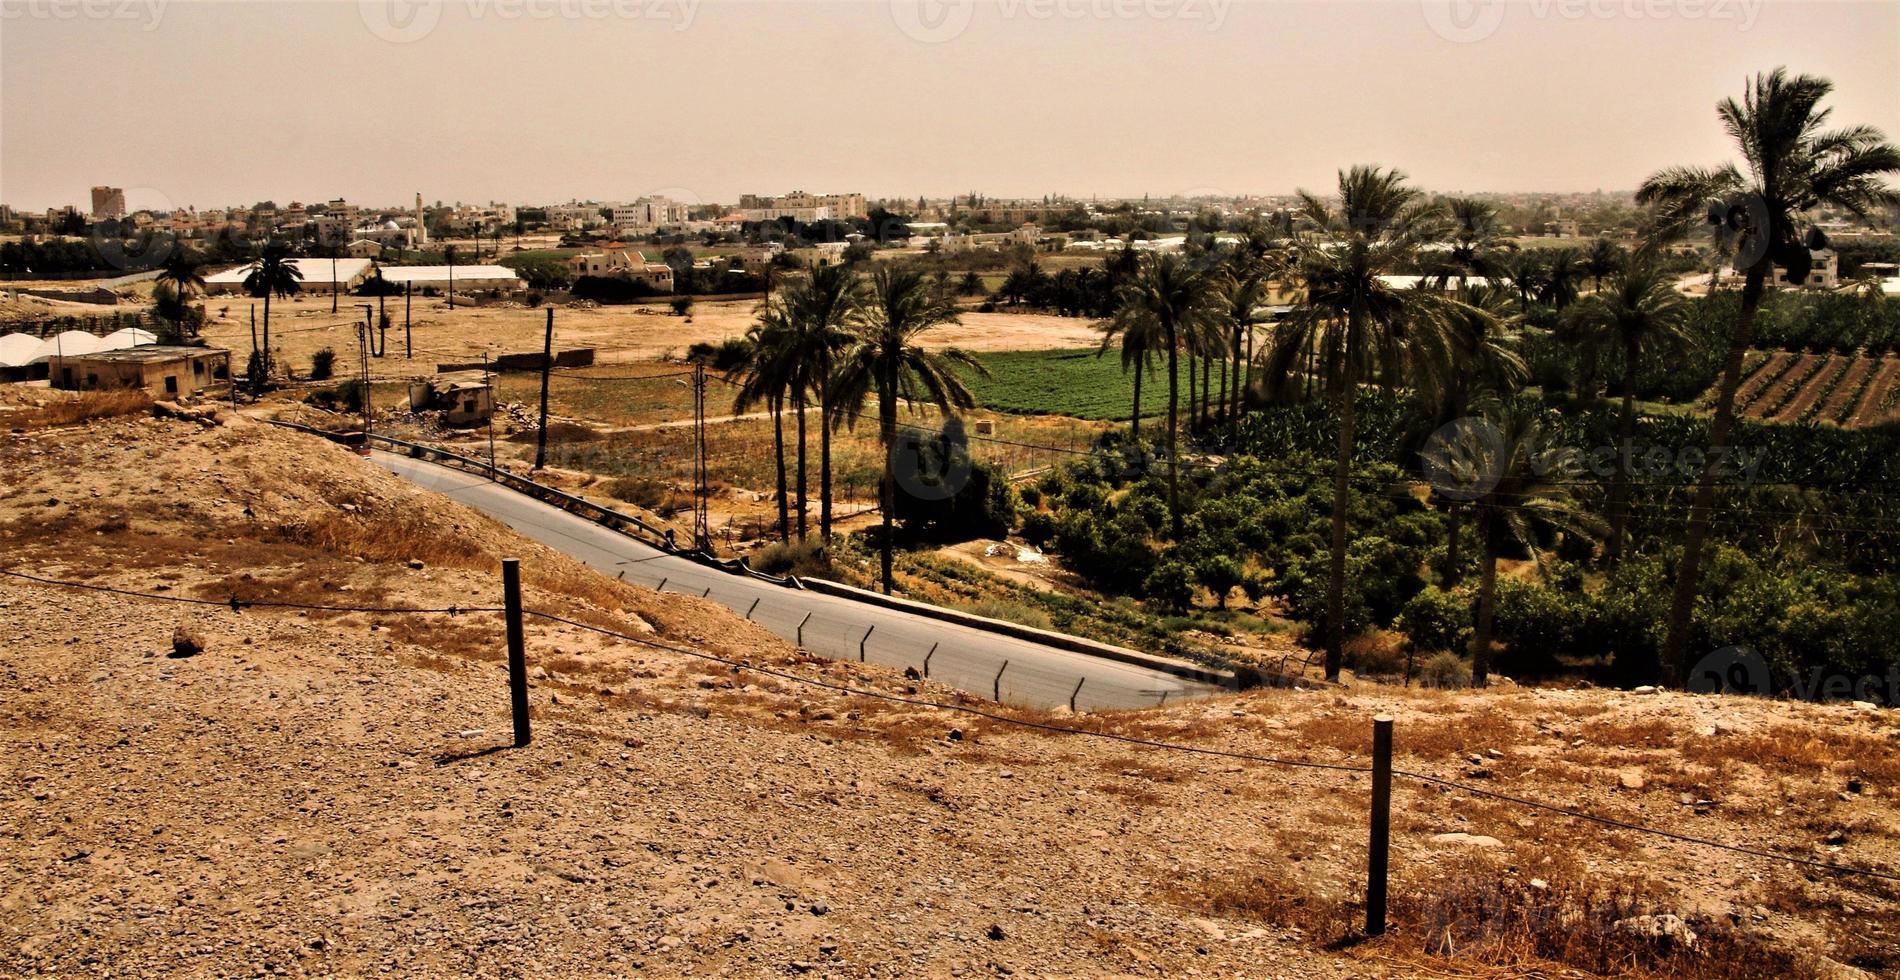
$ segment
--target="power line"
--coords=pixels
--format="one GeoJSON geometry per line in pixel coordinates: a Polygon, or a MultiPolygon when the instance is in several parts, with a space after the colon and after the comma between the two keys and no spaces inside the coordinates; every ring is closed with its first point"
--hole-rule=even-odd
{"type": "MultiPolygon", "coordinates": [[[[1069,727],[1026,719],[976,707],[859,688],[647,639],[537,610],[524,609],[526,615],[663,651],[846,695],[964,714],[1026,729],[1102,740],[1139,747],[1292,768],[1360,774],[1373,773],[1373,768],[1282,758],[1143,738],[1118,733],[1069,727]]],[[[1667,831],[1559,805],[1476,788],[1449,780],[1407,770],[1393,769],[1395,775],[1485,798],[1681,842],[1830,872],[1900,882],[1900,874],[1837,864],[1667,831]]],[[[0,568],[1,574],[45,585],[109,593],[132,598],[226,607],[237,610],[245,606],[347,612],[377,612],[395,614],[420,614],[504,611],[493,607],[448,608],[349,607],[232,599],[229,603],[140,592],[42,577],[0,568]]]]}

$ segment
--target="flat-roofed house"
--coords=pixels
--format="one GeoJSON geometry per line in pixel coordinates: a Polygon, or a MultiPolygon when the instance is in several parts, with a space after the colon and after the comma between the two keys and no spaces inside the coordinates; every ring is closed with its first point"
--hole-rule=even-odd
{"type": "Polygon", "coordinates": [[[50,378],[53,387],[72,390],[142,389],[158,397],[175,397],[197,394],[211,388],[221,388],[230,381],[230,350],[220,348],[156,345],[134,347],[61,357],[53,366],[50,378]]]}

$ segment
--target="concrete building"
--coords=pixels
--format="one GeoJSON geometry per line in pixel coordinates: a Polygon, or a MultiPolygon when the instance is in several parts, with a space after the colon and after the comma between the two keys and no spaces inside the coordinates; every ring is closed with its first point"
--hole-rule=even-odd
{"type": "Polygon", "coordinates": [[[662,292],[672,292],[674,288],[673,269],[666,264],[649,261],[642,252],[611,245],[601,251],[581,253],[569,258],[567,263],[572,277],[579,278],[584,276],[634,279],[642,281],[662,292]]]}
{"type": "Polygon", "coordinates": [[[466,371],[441,374],[430,380],[412,382],[408,388],[411,411],[442,411],[445,424],[455,426],[480,425],[490,421],[495,405],[495,393],[487,375],[481,372],[466,371]]]}
{"type": "Polygon", "coordinates": [[[197,394],[214,387],[222,387],[230,381],[230,351],[225,349],[179,346],[147,345],[59,358],[49,376],[53,387],[70,390],[142,389],[157,397],[174,397],[197,394]]]}
{"type": "MultiPolygon", "coordinates": [[[[767,212],[774,211],[789,214],[799,221],[866,219],[868,215],[866,200],[863,194],[838,194],[816,195],[798,190],[782,196],[774,197],[746,194],[740,198],[739,209],[742,213],[752,211],[767,212]],[[808,213],[817,214],[822,209],[823,217],[804,218],[798,215],[808,213]]],[[[749,220],[773,220],[773,218],[749,218],[749,220]]]]}
{"type": "Polygon", "coordinates": [[[1839,264],[1838,255],[1833,249],[1814,249],[1809,251],[1813,262],[1805,278],[1798,280],[1791,279],[1788,270],[1777,265],[1774,270],[1774,284],[1787,288],[1834,289],[1839,285],[1839,264]]]}
{"type": "Polygon", "coordinates": [[[91,188],[91,215],[95,220],[118,219],[126,215],[126,201],[123,189],[106,186],[96,186],[91,188]]]}

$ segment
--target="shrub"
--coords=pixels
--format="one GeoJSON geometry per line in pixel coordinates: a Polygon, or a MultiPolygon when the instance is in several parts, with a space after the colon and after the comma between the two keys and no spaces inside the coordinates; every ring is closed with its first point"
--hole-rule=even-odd
{"type": "Polygon", "coordinates": [[[807,539],[776,542],[756,552],[748,561],[752,568],[770,575],[792,575],[802,577],[832,577],[833,570],[822,541],[816,537],[807,539]]]}
{"type": "Polygon", "coordinates": [[[1020,535],[1026,542],[1039,549],[1043,548],[1057,535],[1057,523],[1052,514],[1040,511],[1035,511],[1028,514],[1023,520],[1020,535]]]}
{"type": "Polygon", "coordinates": [[[1026,486],[1019,491],[1019,495],[1025,506],[1032,508],[1040,508],[1043,498],[1042,491],[1037,486],[1026,486]]]}
{"type": "Polygon", "coordinates": [[[985,599],[973,603],[965,604],[963,608],[976,615],[1016,623],[1038,629],[1052,629],[1052,621],[1048,614],[1042,610],[1021,604],[995,599],[985,599]]]}
{"type": "Polygon", "coordinates": [[[1396,624],[1408,637],[1413,651],[1446,650],[1463,650],[1469,645],[1472,629],[1472,610],[1470,596],[1458,591],[1448,591],[1429,585],[1406,603],[1396,624]]]}
{"type": "Polygon", "coordinates": [[[1342,647],[1346,665],[1362,676],[1388,676],[1403,673],[1407,659],[1399,639],[1395,634],[1376,630],[1353,638],[1342,647]]]}
{"type": "Polygon", "coordinates": [[[1464,657],[1449,651],[1442,651],[1427,659],[1419,668],[1418,681],[1423,687],[1460,688],[1469,686],[1471,679],[1470,665],[1464,657]]]}
{"type": "Polygon", "coordinates": [[[1225,609],[1229,593],[1246,579],[1245,572],[1237,561],[1228,555],[1215,555],[1204,558],[1196,563],[1193,570],[1195,578],[1209,591],[1219,608],[1225,609]]]}
{"type": "Polygon", "coordinates": [[[326,347],[315,352],[312,357],[312,363],[309,378],[316,381],[327,380],[334,376],[334,365],[337,355],[333,349],[326,347]]]}
{"type": "Polygon", "coordinates": [[[1170,561],[1159,565],[1147,576],[1144,585],[1147,600],[1171,611],[1178,612],[1184,611],[1191,605],[1194,592],[1194,581],[1192,572],[1186,564],[1170,561]]]}

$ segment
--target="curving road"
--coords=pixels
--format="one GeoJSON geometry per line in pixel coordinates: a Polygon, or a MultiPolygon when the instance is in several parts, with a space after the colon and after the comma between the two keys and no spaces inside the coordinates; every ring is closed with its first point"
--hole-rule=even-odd
{"type": "Polygon", "coordinates": [[[419,485],[444,494],[493,517],[526,536],[602,571],[638,584],[715,600],[814,654],[835,659],[861,659],[889,667],[927,667],[931,679],[986,698],[995,694],[999,669],[1001,701],[1044,709],[1073,702],[1079,710],[1149,707],[1170,699],[1218,694],[1220,687],[1165,673],[845,599],[796,590],[730,574],[672,555],[475,475],[379,450],[371,455],[375,463],[419,485]]]}

